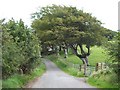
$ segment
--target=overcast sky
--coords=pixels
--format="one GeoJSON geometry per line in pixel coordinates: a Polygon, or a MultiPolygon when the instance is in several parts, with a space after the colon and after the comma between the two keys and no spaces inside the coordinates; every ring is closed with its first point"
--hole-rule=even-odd
{"type": "Polygon", "coordinates": [[[98,17],[96,18],[104,23],[104,25],[103,26],[107,28],[112,30],[116,30],[117,32],[118,28],[118,1],[120,1],[120,0],[0,0],[0,19],[4,18],[9,19],[13,18],[12,17],[16,20],[19,20],[20,18],[24,21],[26,25],[30,26],[31,22],[31,14],[37,11],[38,7],[42,7],[48,5],[56,4],[57,5],[65,5],[69,6],[69,5],[77,7],[79,9],[83,9],[85,12],[92,13],[93,16],[98,17]]]}

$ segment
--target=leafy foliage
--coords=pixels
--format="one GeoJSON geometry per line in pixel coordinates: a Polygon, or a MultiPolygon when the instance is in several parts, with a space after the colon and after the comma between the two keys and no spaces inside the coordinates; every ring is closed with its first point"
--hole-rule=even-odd
{"type": "Polygon", "coordinates": [[[62,41],[69,43],[69,44],[78,42],[84,44],[88,44],[93,45],[97,44],[98,45],[102,43],[102,37],[100,32],[104,29],[101,25],[101,22],[94,17],[91,16],[91,14],[83,12],[82,10],[78,10],[74,7],[70,7],[62,6],[52,5],[54,6],[50,6],[44,7],[39,11],[38,12],[33,14],[34,22],[33,20],[32,26],[36,31],[38,34],[39,35],[40,35],[42,31],[43,35],[41,38],[42,41],[43,42],[48,42],[47,41],[54,43],[58,44],[62,41]],[[42,39],[43,37],[46,38],[45,40],[43,39],[42,39]],[[51,35],[52,37],[47,39],[51,35]],[[46,33],[49,34],[49,35],[44,34],[46,33]]]}
{"type": "MultiPolygon", "coordinates": [[[[119,69],[120,65],[120,32],[118,32],[116,36],[117,37],[113,37],[115,38],[111,41],[108,42],[108,44],[107,42],[105,46],[107,50],[109,55],[110,55],[110,61],[111,59],[110,63],[111,61],[110,65],[110,69],[112,69],[113,73],[115,73],[117,78],[116,82],[117,80],[117,84],[119,84],[120,84],[119,80],[120,81],[119,75],[120,73],[120,67],[119,69]]],[[[119,86],[120,86],[120,85],[117,85],[119,86]]]]}
{"type": "Polygon", "coordinates": [[[36,67],[30,74],[26,75],[24,75],[16,74],[7,79],[2,82],[2,87],[3,89],[8,88],[17,88],[26,87],[27,89],[27,85],[25,85],[29,83],[27,82],[30,82],[36,78],[36,77],[40,76],[45,72],[46,68],[44,64],[42,63],[36,67]]]}
{"type": "Polygon", "coordinates": [[[41,8],[38,12],[34,13],[32,16],[34,20],[32,24],[32,26],[36,31],[41,41],[41,44],[47,47],[50,47],[51,45],[54,47],[58,46],[62,46],[65,53],[65,59],[66,57],[66,52],[65,52],[68,47],[72,48],[73,51],[75,55],[79,57],[85,65],[85,67],[89,65],[88,61],[88,57],[90,54],[90,47],[96,45],[100,46],[101,45],[107,41],[105,35],[107,31],[105,30],[108,30],[103,27],[102,28],[102,23],[94,17],[89,13],[83,12],[82,10],[78,10],[76,7],[72,7],[52,5],[53,6],[49,6],[41,8]],[[85,45],[86,46],[87,52],[84,50],[83,45],[85,45]],[[79,46],[80,50],[79,52],[78,48],[79,46]]]}
{"type": "Polygon", "coordinates": [[[3,71],[2,69],[3,78],[6,78],[12,75],[13,74],[18,73],[22,72],[21,73],[25,74],[30,72],[35,66],[38,62],[40,53],[40,48],[39,44],[40,44],[38,39],[35,33],[36,32],[34,32],[25,26],[23,21],[21,20],[20,20],[16,22],[14,21],[16,20],[13,19],[9,20],[9,21],[5,23],[6,22],[1,21],[0,26],[3,28],[1,28],[3,33],[2,42],[2,57],[3,65],[2,67],[3,71]]]}

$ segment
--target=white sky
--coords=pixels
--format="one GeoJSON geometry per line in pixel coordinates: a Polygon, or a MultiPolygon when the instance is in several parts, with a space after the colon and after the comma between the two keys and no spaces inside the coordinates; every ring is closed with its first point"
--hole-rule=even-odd
{"type": "Polygon", "coordinates": [[[83,9],[85,12],[92,13],[93,16],[98,17],[96,18],[104,23],[104,25],[103,26],[109,29],[117,31],[118,29],[118,1],[120,1],[120,0],[0,0],[0,19],[4,18],[9,19],[13,18],[12,17],[16,20],[19,20],[20,18],[24,21],[26,25],[30,26],[31,22],[31,15],[29,15],[37,11],[38,7],[42,7],[48,5],[54,4],[61,5],[65,5],[69,6],[69,5],[77,7],[79,9],[83,9]]]}

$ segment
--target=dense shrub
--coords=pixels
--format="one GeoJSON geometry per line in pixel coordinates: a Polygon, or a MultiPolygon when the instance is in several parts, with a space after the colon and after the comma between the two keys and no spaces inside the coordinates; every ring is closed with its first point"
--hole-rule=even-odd
{"type": "Polygon", "coordinates": [[[13,19],[5,23],[3,20],[1,20],[0,25],[0,26],[2,30],[2,63],[3,61],[2,68],[2,72],[3,78],[7,78],[12,75],[16,73],[20,73],[19,72],[24,74],[28,73],[32,70],[33,70],[37,63],[39,59],[40,53],[40,47],[39,43],[40,44],[35,32],[34,31],[30,29],[25,26],[23,21],[21,20],[17,21],[17,22],[13,19]]]}

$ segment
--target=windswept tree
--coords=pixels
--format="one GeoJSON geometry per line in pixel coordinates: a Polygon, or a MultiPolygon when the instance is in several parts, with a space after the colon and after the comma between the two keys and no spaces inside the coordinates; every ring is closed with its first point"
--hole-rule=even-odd
{"type": "Polygon", "coordinates": [[[89,13],[83,12],[82,10],[78,10],[76,7],[72,7],[52,5],[53,6],[49,6],[41,8],[39,11],[33,14],[32,13],[32,18],[34,19],[32,24],[32,28],[36,30],[37,34],[38,35],[40,39],[42,44],[48,43],[47,44],[59,45],[59,46],[63,44],[67,47],[69,46],[73,51],[75,55],[79,57],[82,61],[85,67],[84,72],[85,75],[86,73],[86,68],[89,64],[88,61],[88,57],[90,54],[90,46],[99,45],[103,44],[105,39],[103,36],[104,36],[105,28],[100,25],[103,24],[89,13]],[[84,50],[83,46],[86,46],[87,51],[84,50]]]}

